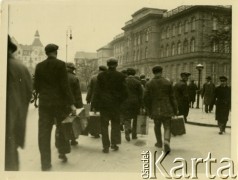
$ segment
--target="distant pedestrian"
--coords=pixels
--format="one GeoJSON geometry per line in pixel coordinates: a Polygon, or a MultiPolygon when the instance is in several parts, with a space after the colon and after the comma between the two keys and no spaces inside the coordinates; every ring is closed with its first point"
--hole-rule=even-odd
{"type": "MultiPolygon", "coordinates": [[[[73,97],[75,103],[74,104],[76,108],[81,108],[83,107],[82,96],[80,86],[79,80],[75,74],[76,67],[75,66],[73,63],[67,63],[66,65],[67,67],[68,79],[70,87],[73,97]]],[[[76,145],[79,143],[76,140],[76,138],[73,133],[73,129],[72,128],[71,135],[72,135],[71,140],[71,145],[76,145]]]]}
{"type": "Polygon", "coordinates": [[[13,53],[17,50],[17,46],[12,42],[10,36],[8,36],[8,41],[7,64],[7,85],[6,120],[6,125],[5,148],[5,171],[19,171],[19,166],[18,147],[23,148],[24,146],[25,139],[26,121],[29,103],[31,98],[32,92],[32,79],[30,74],[27,68],[22,64],[20,60],[14,58],[13,53]]]}
{"type": "Polygon", "coordinates": [[[143,87],[144,89],[147,82],[146,76],[143,74],[141,75],[140,76],[140,80],[143,87]]]}
{"type": "Polygon", "coordinates": [[[126,78],[126,82],[128,93],[127,99],[122,103],[121,110],[122,110],[121,114],[124,121],[125,127],[125,137],[127,141],[130,141],[130,133],[132,133],[132,139],[137,139],[137,115],[139,114],[140,110],[142,107],[143,89],[141,83],[138,79],[135,78],[136,71],[132,68],[128,68],[127,71],[128,77],[126,78]],[[131,121],[133,121],[132,126],[131,128],[131,121]]]}
{"type": "Polygon", "coordinates": [[[225,131],[226,125],[228,120],[229,112],[231,109],[231,86],[230,88],[227,84],[227,77],[223,76],[221,76],[220,79],[220,84],[215,90],[215,106],[216,104],[215,119],[217,120],[220,131],[219,134],[223,134],[225,131]]]}
{"type": "Polygon", "coordinates": [[[161,66],[156,66],[152,69],[154,76],[146,85],[144,97],[144,102],[150,117],[154,120],[154,129],[157,143],[156,141],[155,147],[161,148],[163,144],[162,142],[161,129],[161,124],[163,124],[164,130],[164,149],[165,153],[170,152],[170,140],[171,134],[170,130],[171,126],[171,120],[172,116],[177,114],[177,108],[176,101],[174,96],[173,87],[170,81],[169,81],[163,77],[162,76],[162,70],[163,70],[161,66]]]}
{"type": "Polygon", "coordinates": [[[74,99],[70,89],[66,68],[66,64],[62,61],[57,59],[57,54],[58,46],[54,44],[48,44],[45,48],[45,52],[47,56],[47,59],[37,64],[35,72],[35,78],[34,87],[38,94],[39,92],[39,127],[38,138],[39,148],[41,156],[41,165],[42,171],[47,171],[51,169],[51,133],[54,122],[56,125],[56,143],[55,143],[59,153],[59,159],[66,163],[67,159],[66,154],[70,152],[70,144],[64,136],[63,130],[61,122],[71,113],[76,115],[76,109],[74,99]]]}
{"type": "MultiPolygon", "coordinates": [[[[95,96],[97,84],[97,80],[98,74],[97,74],[93,76],[92,77],[89,83],[88,88],[87,94],[86,98],[87,104],[91,104],[91,111],[92,111],[96,112],[100,110],[96,108],[95,101],[96,97],[95,96]]],[[[102,71],[103,72],[107,70],[107,67],[105,66],[99,66],[99,75],[102,71]]],[[[100,135],[98,134],[93,133],[92,135],[91,133],[92,136],[96,138],[100,138],[100,135]]],[[[93,127],[93,124],[89,124],[89,126],[93,127]]]]}
{"type": "Polygon", "coordinates": [[[117,59],[113,58],[109,58],[107,62],[108,70],[99,74],[98,77],[98,84],[96,93],[97,105],[100,111],[102,140],[103,148],[103,153],[108,153],[110,145],[113,150],[117,150],[120,148],[116,145],[121,143],[120,119],[120,108],[122,103],[127,97],[127,93],[125,81],[125,75],[115,70],[118,64],[117,59]],[[108,126],[111,119],[111,141],[110,143],[108,132],[108,126]]]}
{"type": "Polygon", "coordinates": [[[181,80],[175,84],[174,88],[175,92],[175,96],[178,104],[179,115],[183,115],[184,117],[185,122],[187,122],[187,118],[189,111],[189,97],[188,84],[187,86],[188,77],[192,74],[185,72],[184,72],[180,74],[181,78],[181,80]]]}
{"type": "Polygon", "coordinates": [[[194,83],[194,80],[191,80],[189,86],[188,84],[189,99],[189,107],[193,108],[194,106],[195,99],[196,97],[196,93],[198,89],[197,85],[194,83]]]}
{"type": "Polygon", "coordinates": [[[211,78],[209,75],[207,78],[206,76],[206,81],[207,81],[203,86],[201,94],[201,97],[204,98],[205,110],[206,113],[211,112],[213,109],[214,104],[214,100],[215,86],[213,82],[212,84],[211,78]]]}

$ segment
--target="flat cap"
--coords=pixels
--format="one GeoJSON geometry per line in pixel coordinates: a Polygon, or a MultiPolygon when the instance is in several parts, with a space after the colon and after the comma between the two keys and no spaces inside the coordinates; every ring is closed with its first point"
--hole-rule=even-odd
{"type": "Polygon", "coordinates": [[[160,66],[154,66],[152,69],[153,73],[160,72],[164,69],[160,66]]]}
{"type": "Polygon", "coordinates": [[[133,68],[127,68],[127,70],[126,70],[128,75],[135,75],[136,74],[136,70],[133,68]]]}
{"type": "Polygon", "coordinates": [[[118,60],[116,58],[112,57],[107,60],[107,65],[110,66],[117,66],[118,64],[118,60]]]}
{"type": "Polygon", "coordinates": [[[74,63],[70,62],[66,63],[66,65],[67,67],[72,69],[76,69],[76,67],[74,63]]]}
{"type": "Polygon", "coordinates": [[[187,76],[187,77],[191,75],[192,74],[187,72],[183,72],[179,75],[182,76],[187,76]]]}
{"type": "Polygon", "coordinates": [[[102,65],[100,67],[99,65],[99,70],[104,71],[108,70],[107,69],[107,67],[102,65]]]}
{"type": "Polygon", "coordinates": [[[143,74],[141,74],[140,77],[140,79],[145,79],[147,77],[143,74]]]}
{"type": "Polygon", "coordinates": [[[206,78],[207,80],[211,80],[211,76],[207,76],[206,78]]]}
{"type": "Polygon", "coordinates": [[[48,44],[47,46],[46,44],[45,51],[47,53],[53,52],[58,50],[59,46],[55,44],[48,44]]]}
{"type": "Polygon", "coordinates": [[[219,79],[222,80],[227,81],[228,78],[225,76],[220,76],[219,79]]]}

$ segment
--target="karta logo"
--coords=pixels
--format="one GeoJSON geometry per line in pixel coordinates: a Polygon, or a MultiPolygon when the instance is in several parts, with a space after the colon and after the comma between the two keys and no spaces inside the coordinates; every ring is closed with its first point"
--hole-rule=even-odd
{"type": "Polygon", "coordinates": [[[163,165],[163,161],[166,157],[169,154],[162,151],[160,156],[158,158],[156,157],[157,151],[154,152],[153,157],[151,152],[150,151],[146,151],[141,153],[142,157],[141,161],[143,162],[143,166],[142,173],[141,175],[143,179],[156,179],[156,175],[157,169],[161,175],[168,179],[179,179],[183,178],[187,179],[191,178],[192,179],[198,179],[197,172],[198,163],[199,164],[203,164],[205,168],[205,173],[207,178],[210,179],[214,179],[218,177],[222,179],[233,178],[234,180],[237,176],[234,172],[234,162],[229,158],[223,158],[218,162],[222,165],[216,170],[216,174],[212,174],[211,164],[214,163],[218,163],[216,158],[212,158],[210,151],[208,154],[207,158],[203,159],[204,158],[191,158],[191,172],[189,175],[187,169],[187,162],[184,158],[178,157],[174,159],[172,163],[177,166],[175,166],[170,169],[166,169],[163,165]]]}

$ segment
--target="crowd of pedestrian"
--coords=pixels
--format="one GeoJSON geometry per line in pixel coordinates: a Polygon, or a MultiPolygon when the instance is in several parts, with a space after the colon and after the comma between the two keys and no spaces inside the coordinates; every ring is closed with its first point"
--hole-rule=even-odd
{"type": "MultiPolygon", "coordinates": [[[[211,81],[211,77],[206,77],[207,81],[200,92],[193,79],[188,86],[190,73],[186,72],[180,72],[181,80],[174,84],[169,80],[163,76],[163,68],[158,65],[152,68],[153,77],[149,79],[144,75],[137,76],[135,68],[129,68],[121,72],[117,71],[118,62],[116,58],[109,58],[107,62],[107,66],[100,66],[98,74],[93,76],[90,81],[87,93],[86,102],[91,105],[91,111],[100,112],[100,119],[102,146],[102,153],[109,153],[110,148],[115,151],[119,150],[119,144],[121,144],[121,131],[125,130],[125,138],[128,142],[132,139],[137,139],[137,116],[142,112],[154,120],[154,130],[156,139],[155,146],[162,149],[167,153],[171,152],[170,145],[171,131],[170,133],[171,119],[175,116],[182,115],[186,123],[189,112],[189,107],[193,108],[196,94],[199,92],[204,99],[206,113],[212,112],[214,103],[216,106],[215,118],[218,122],[220,130],[219,134],[224,133],[231,105],[231,89],[227,84],[227,79],[224,75],[220,77],[221,84],[217,88],[211,81]],[[161,127],[162,123],[164,128],[164,136],[161,135],[161,127]],[[109,135],[109,123],[111,127],[110,137],[109,135]]],[[[18,49],[11,41],[10,36],[8,39],[8,66],[7,105],[6,128],[6,149],[5,170],[18,170],[19,166],[17,148],[24,146],[25,127],[27,114],[28,105],[31,100],[32,90],[34,89],[32,102],[35,102],[35,106],[39,108],[38,138],[38,142],[41,160],[41,167],[42,171],[47,171],[51,169],[51,134],[53,125],[56,125],[55,140],[55,144],[59,154],[58,158],[67,163],[67,155],[71,150],[71,145],[79,144],[74,136],[71,128],[71,139],[69,140],[64,137],[62,125],[62,121],[71,114],[76,116],[76,108],[83,108],[83,103],[79,80],[74,71],[76,68],[73,63],[65,63],[57,58],[57,51],[59,47],[54,44],[48,44],[45,48],[47,59],[37,64],[33,81],[26,67],[11,55],[18,49]],[[37,105],[36,103],[37,97],[39,100],[37,105]]],[[[92,136],[100,138],[99,132],[92,134],[92,136]]]]}

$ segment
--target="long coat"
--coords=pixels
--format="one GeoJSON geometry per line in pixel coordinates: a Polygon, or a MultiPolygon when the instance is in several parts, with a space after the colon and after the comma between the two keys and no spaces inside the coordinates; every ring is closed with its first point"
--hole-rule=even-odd
{"type": "Polygon", "coordinates": [[[215,104],[216,106],[215,119],[221,122],[225,122],[228,121],[229,112],[231,108],[231,87],[227,86],[223,87],[221,86],[217,86],[215,90],[215,104]]]}
{"type": "Polygon", "coordinates": [[[32,95],[32,79],[30,74],[26,67],[18,60],[13,58],[9,58],[11,59],[8,59],[7,82],[7,100],[6,123],[6,141],[10,141],[16,144],[16,147],[24,147],[25,132],[26,120],[29,103],[32,95]]]}
{"type": "Polygon", "coordinates": [[[196,93],[196,92],[198,89],[197,85],[194,83],[190,83],[188,86],[189,100],[190,101],[194,102],[195,101],[196,93]]]}
{"type": "Polygon", "coordinates": [[[86,99],[87,103],[91,103],[91,108],[94,109],[96,105],[95,102],[95,95],[97,84],[97,76],[99,75],[94,75],[91,79],[89,83],[88,88],[86,99]]]}
{"type": "Polygon", "coordinates": [[[185,116],[186,117],[187,117],[189,110],[189,96],[187,83],[181,80],[175,84],[174,88],[175,92],[175,96],[177,101],[179,112],[180,114],[185,116]]]}
{"type": "Polygon", "coordinates": [[[127,99],[122,103],[121,108],[122,112],[122,116],[128,118],[132,118],[139,114],[139,111],[142,105],[143,91],[143,89],[140,81],[138,80],[133,76],[128,76],[126,79],[126,83],[128,95],[127,99]]]}
{"type": "Polygon", "coordinates": [[[82,96],[80,86],[79,80],[74,73],[70,70],[68,70],[68,78],[70,87],[74,100],[75,104],[74,104],[76,108],[81,108],[83,107],[82,96]]]}
{"type": "Polygon", "coordinates": [[[121,73],[117,71],[112,69],[108,69],[108,70],[103,72],[99,74],[97,80],[97,84],[95,98],[95,102],[96,108],[100,110],[101,111],[111,111],[109,112],[119,111],[122,103],[127,97],[127,92],[125,80],[125,76],[121,73]]]}
{"type": "Polygon", "coordinates": [[[146,107],[151,118],[154,119],[158,118],[162,116],[169,117],[174,115],[177,111],[177,106],[176,101],[174,95],[173,87],[170,81],[166,79],[163,77],[158,77],[156,76],[152,79],[146,84],[144,96],[144,103],[146,107]]]}
{"type": "Polygon", "coordinates": [[[203,86],[201,94],[202,98],[204,98],[204,104],[207,105],[212,105],[214,104],[214,100],[215,86],[213,83],[205,83],[203,86]]]}
{"type": "Polygon", "coordinates": [[[74,99],[69,85],[65,62],[62,61],[52,57],[49,57],[45,60],[36,65],[34,87],[38,94],[39,92],[39,107],[42,106],[65,106],[75,104],[74,99]]]}

